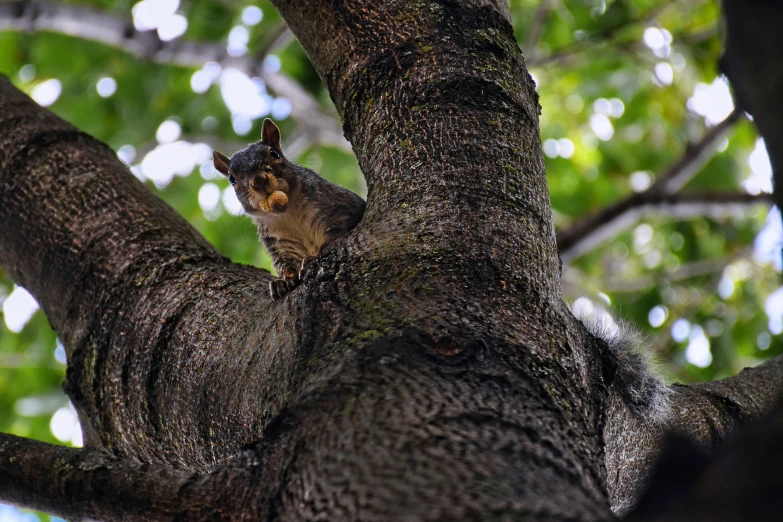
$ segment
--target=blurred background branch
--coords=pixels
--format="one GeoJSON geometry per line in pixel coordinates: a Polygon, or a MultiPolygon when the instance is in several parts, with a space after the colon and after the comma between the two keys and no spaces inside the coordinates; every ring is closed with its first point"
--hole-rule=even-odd
{"type": "Polygon", "coordinates": [[[115,16],[82,6],[34,0],[14,0],[0,4],[0,31],[9,30],[26,32],[45,31],[56,32],[121,49],[141,59],[164,64],[192,67],[200,67],[209,62],[214,62],[225,68],[230,67],[242,71],[248,75],[260,77],[272,91],[286,97],[291,103],[291,116],[307,128],[306,134],[314,140],[350,151],[350,144],[345,140],[335,112],[324,109],[297,81],[287,75],[264,66],[265,59],[269,53],[291,41],[293,36],[283,23],[279,24],[267,35],[268,43],[253,56],[232,56],[225,45],[181,39],[163,41],[155,31],[138,31],[131,20],[115,16]]]}
{"type": "Polygon", "coordinates": [[[590,215],[558,234],[558,244],[563,262],[568,263],[573,259],[595,248],[650,215],[665,213],[672,217],[683,218],[701,215],[710,216],[732,212],[731,207],[744,204],[770,203],[771,195],[727,194],[706,194],[676,195],[678,191],[690,181],[711,157],[718,144],[733,125],[743,117],[741,111],[735,109],[728,117],[707,132],[701,140],[694,144],[689,144],[679,159],[667,169],[644,191],[633,194],[590,215]]]}

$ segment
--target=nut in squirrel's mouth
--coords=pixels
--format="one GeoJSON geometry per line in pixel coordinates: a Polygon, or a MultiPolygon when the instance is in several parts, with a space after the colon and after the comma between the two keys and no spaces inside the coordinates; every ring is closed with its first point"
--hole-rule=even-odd
{"type": "Polygon", "coordinates": [[[287,193],[281,190],[275,190],[268,194],[251,191],[250,204],[252,210],[251,214],[255,215],[268,214],[279,214],[285,212],[288,207],[289,201],[287,193]]]}

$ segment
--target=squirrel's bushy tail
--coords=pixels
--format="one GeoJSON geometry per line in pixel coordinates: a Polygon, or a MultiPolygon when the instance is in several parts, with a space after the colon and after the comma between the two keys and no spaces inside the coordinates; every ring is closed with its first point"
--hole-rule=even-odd
{"type": "Polygon", "coordinates": [[[610,390],[616,392],[633,412],[647,422],[660,423],[667,419],[671,410],[670,398],[671,390],[656,370],[653,357],[645,343],[641,332],[626,322],[612,318],[606,313],[596,313],[575,308],[572,313],[584,324],[589,333],[606,343],[605,352],[602,357],[604,364],[608,365],[611,374],[610,390]]]}

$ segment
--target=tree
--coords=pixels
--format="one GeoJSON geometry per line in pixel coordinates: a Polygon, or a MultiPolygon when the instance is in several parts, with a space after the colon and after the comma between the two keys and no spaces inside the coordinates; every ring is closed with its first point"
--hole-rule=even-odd
{"type": "MultiPolygon", "coordinates": [[[[4,435],[0,440],[0,498],[75,518],[180,518],[359,519],[610,519],[610,503],[622,512],[633,500],[659,448],[664,427],[639,421],[618,396],[612,361],[561,301],[559,261],[539,139],[537,97],[502,2],[354,2],[349,5],[278,1],[276,5],[326,83],[369,185],[368,214],[350,237],[324,252],[299,289],[280,303],[269,302],[263,293],[269,273],[229,262],[167,206],[133,178],[111,150],[28,100],[6,81],[1,84],[0,193],[0,264],[39,299],[68,353],[67,392],[78,409],[88,449],[81,452],[4,435]]],[[[722,382],[673,388],[674,415],[668,425],[708,445],[716,444],[739,423],[768,409],[779,394],[781,358],[722,382]]]]}

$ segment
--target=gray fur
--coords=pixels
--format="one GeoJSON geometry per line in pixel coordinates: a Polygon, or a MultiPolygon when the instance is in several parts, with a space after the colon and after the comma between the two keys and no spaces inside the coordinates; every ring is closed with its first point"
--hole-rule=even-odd
{"type": "Polygon", "coordinates": [[[234,188],[239,200],[257,226],[260,239],[269,253],[279,277],[286,280],[284,284],[273,284],[271,288],[273,298],[281,297],[299,282],[299,272],[306,260],[317,255],[324,248],[335,240],[348,234],[362,219],[365,208],[364,200],[349,190],[329,182],[313,171],[289,161],[283,156],[279,141],[279,132],[270,119],[264,122],[264,136],[272,136],[273,145],[260,141],[249,145],[232,156],[225,174],[235,181],[234,188]],[[260,192],[270,194],[275,190],[282,190],[288,197],[289,204],[285,211],[277,213],[260,211],[252,205],[260,192]]]}
{"type": "Polygon", "coordinates": [[[262,171],[265,161],[268,156],[270,147],[259,141],[251,144],[232,155],[229,167],[231,172],[239,179],[240,176],[253,174],[262,171]]]}
{"type": "Polygon", "coordinates": [[[577,319],[581,320],[588,332],[606,343],[608,360],[605,364],[612,364],[616,367],[609,389],[616,391],[631,410],[644,421],[652,423],[664,423],[671,413],[670,395],[672,391],[657,372],[652,355],[640,331],[628,323],[617,319],[612,319],[580,309],[575,309],[573,313],[577,319]]]}
{"type": "MultiPolygon", "coordinates": [[[[273,174],[278,178],[286,181],[291,188],[289,194],[290,208],[280,215],[252,216],[258,227],[259,237],[267,249],[279,274],[287,270],[299,271],[305,258],[315,256],[327,245],[346,234],[356,226],[363,216],[366,202],[349,190],[329,182],[313,171],[283,159],[282,165],[272,165],[273,174]],[[316,228],[323,228],[322,232],[314,234],[321,239],[315,247],[303,243],[302,238],[316,228]]],[[[239,184],[242,177],[251,176],[265,168],[264,162],[258,160],[266,146],[259,142],[253,144],[234,155],[231,160],[230,169],[236,176],[239,184]]]]}

